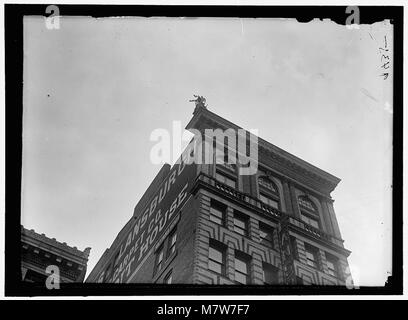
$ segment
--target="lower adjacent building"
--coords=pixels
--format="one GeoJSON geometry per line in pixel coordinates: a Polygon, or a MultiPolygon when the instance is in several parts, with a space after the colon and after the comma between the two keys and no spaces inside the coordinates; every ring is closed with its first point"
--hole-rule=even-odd
{"type": "MultiPolygon", "coordinates": [[[[241,175],[239,163],[218,162],[188,164],[184,156],[172,167],[164,165],[134,209],[133,215],[100,259],[85,282],[126,283],[237,284],[274,285],[332,285],[343,286],[352,282],[347,260],[350,252],[344,247],[330,194],[341,180],[258,137],[257,148],[257,171],[250,175],[241,175]]],[[[207,135],[206,129],[239,130],[238,126],[210,111],[202,102],[198,101],[187,129],[207,135]]],[[[229,141],[221,146],[228,152],[234,144],[229,141]]],[[[187,149],[184,155],[196,152],[187,149]]]]}
{"type": "Polygon", "coordinates": [[[60,244],[55,238],[51,239],[42,234],[38,234],[33,230],[29,230],[21,226],[21,263],[22,281],[32,283],[45,283],[47,278],[53,273],[58,272],[53,276],[58,276],[60,283],[83,282],[85,277],[87,266],[88,258],[91,249],[88,247],[83,252],[74,247],[68,246],[65,242],[60,244]]]}

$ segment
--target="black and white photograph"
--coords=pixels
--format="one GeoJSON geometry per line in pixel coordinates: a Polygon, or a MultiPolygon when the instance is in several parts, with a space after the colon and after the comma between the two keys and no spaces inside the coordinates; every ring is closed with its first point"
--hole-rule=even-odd
{"type": "MultiPolygon", "coordinates": [[[[96,5],[81,6],[58,4],[38,5],[21,13],[21,66],[20,127],[21,152],[19,207],[13,214],[16,226],[5,225],[18,233],[18,242],[11,244],[17,253],[19,285],[31,295],[58,295],[66,289],[81,297],[81,288],[90,288],[92,295],[107,294],[143,295],[158,294],[230,294],[285,295],[356,294],[372,289],[384,290],[396,286],[400,269],[393,222],[402,221],[402,208],[395,205],[395,164],[395,113],[402,115],[402,105],[396,105],[395,76],[396,46],[403,47],[395,29],[397,20],[390,14],[368,17],[370,10],[359,6],[337,7],[335,18],[330,18],[330,7],[312,7],[283,10],[272,6],[232,11],[225,7],[201,12],[199,7],[182,8],[129,6],[129,12],[112,3],[109,10],[96,5]]],[[[401,7],[394,7],[390,12],[403,15],[401,7]]]]}

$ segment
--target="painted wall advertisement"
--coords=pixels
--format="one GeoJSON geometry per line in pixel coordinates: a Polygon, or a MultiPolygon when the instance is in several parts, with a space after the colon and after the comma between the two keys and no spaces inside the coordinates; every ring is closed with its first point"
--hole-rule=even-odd
{"type": "Polygon", "coordinates": [[[142,212],[138,213],[130,230],[124,238],[117,251],[113,256],[112,260],[104,272],[99,277],[98,282],[121,283],[125,283],[130,280],[138,267],[166,230],[178,211],[182,206],[187,198],[196,175],[196,164],[187,164],[182,161],[173,165],[168,176],[162,183],[160,187],[142,212]]]}

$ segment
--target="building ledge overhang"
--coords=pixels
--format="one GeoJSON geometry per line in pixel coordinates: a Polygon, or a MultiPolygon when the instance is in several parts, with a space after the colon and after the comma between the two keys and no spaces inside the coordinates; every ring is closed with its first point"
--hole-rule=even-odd
{"type": "MultiPolygon", "coordinates": [[[[293,176],[303,177],[303,180],[308,181],[310,185],[314,185],[326,193],[330,194],[335,188],[341,180],[335,176],[305,161],[286,151],[259,137],[258,138],[258,145],[259,153],[267,156],[277,161],[284,166],[291,172],[293,176]]],[[[186,127],[187,130],[195,129],[201,131],[205,129],[220,129],[225,130],[230,128],[236,130],[243,128],[231,122],[212,112],[206,108],[198,106],[194,110],[192,119],[189,122],[186,127]]],[[[260,163],[262,163],[262,157],[260,157],[260,163]]]]}
{"type": "Polygon", "coordinates": [[[38,234],[33,230],[29,230],[21,226],[21,241],[32,245],[60,256],[65,258],[69,260],[72,260],[82,265],[86,266],[90,252],[91,248],[87,248],[83,251],[79,250],[75,247],[68,246],[66,243],[62,243],[53,238],[54,239],[49,238],[43,234],[38,234]]]}

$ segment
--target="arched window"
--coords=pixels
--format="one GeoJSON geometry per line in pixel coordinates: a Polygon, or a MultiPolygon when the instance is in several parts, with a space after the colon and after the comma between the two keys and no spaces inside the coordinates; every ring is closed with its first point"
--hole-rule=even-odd
{"type": "Polygon", "coordinates": [[[263,176],[260,176],[258,180],[260,186],[269,190],[270,191],[278,194],[278,191],[275,185],[272,181],[272,180],[267,177],[263,176]]]}
{"type": "Polygon", "coordinates": [[[315,204],[309,197],[305,196],[299,196],[298,199],[298,203],[299,205],[301,220],[315,228],[320,228],[320,222],[319,213],[317,208],[315,204]]]}
{"type": "Polygon", "coordinates": [[[280,210],[280,198],[278,189],[276,185],[269,177],[265,176],[260,176],[258,179],[259,193],[259,197],[261,201],[270,206],[279,210],[280,210]]]}

